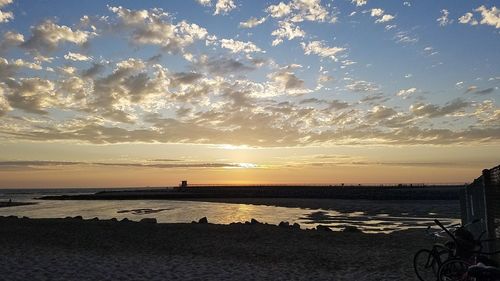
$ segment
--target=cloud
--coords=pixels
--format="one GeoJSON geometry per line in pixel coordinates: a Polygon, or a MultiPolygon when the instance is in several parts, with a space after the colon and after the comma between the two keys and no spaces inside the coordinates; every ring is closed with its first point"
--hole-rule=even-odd
{"type": "Polygon", "coordinates": [[[13,77],[18,69],[19,69],[19,65],[13,64],[15,63],[10,63],[7,59],[3,58],[0,58],[0,77],[3,81],[5,78],[12,77],[13,77]]]}
{"type": "Polygon", "coordinates": [[[468,12],[462,16],[458,19],[460,23],[464,24],[477,25],[478,23],[478,21],[473,18],[473,14],[469,12],[468,12]]]}
{"type": "Polygon", "coordinates": [[[476,25],[480,24],[492,26],[499,30],[500,26],[500,11],[495,5],[489,9],[483,5],[473,10],[476,12],[480,12],[481,20],[479,21],[474,18],[474,13],[468,12],[459,18],[459,22],[463,24],[476,25]]]}
{"type": "Polygon", "coordinates": [[[373,83],[362,80],[353,81],[351,80],[349,84],[346,85],[346,89],[351,91],[354,92],[363,93],[376,91],[380,88],[374,84],[373,83]]]}
{"type": "Polygon", "coordinates": [[[122,29],[131,30],[130,42],[140,45],[159,45],[166,51],[172,53],[177,53],[188,54],[185,49],[199,40],[203,40],[207,37],[208,33],[206,29],[196,24],[183,21],[175,24],[171,22],[170,17],[161,9],[142,10],[134,11],[118,6],[120,7],[109,7],[110,11],[116,14],[120,20],[117,26],[118,30],[122,29]]]}
{"type": "Polygon", "coordinates": [[[237,53],[241,52],[246,53],[260,52],[264,52],[258,47],[253,43],[248,41],[248,42],[239,41],[231,39],[223,39],[221,40],[220,40],[222,49],[223,48],[225,48],[231,51],[231,53],[237,53]]]}
{"type": "MultiPolygon", "coordinates": [[[[5,12],[0,10],[0,23],[4,23],[8,22],[13,19],[14,19],[14,16],[12,12],[5,12]]],[[[0,0],[0,8],[2,8],[7,5],[12,3],[14,1],[10,0],[0,0]]]]}
{"type": "Polygon", "coordinates": [[[91,78],[104,71],[105,67],[104,65],[97,63],[93,63],[91,67],[87,69],[83,70],[81,74],[83,78],[91,78]]]}
{"type": "Polygon", "coordinates": [[[371,9],[371,16],[374,17],[380,17],[384,14],[384,10],[379,8],[375,8],[371,9]]]}
{"type": "Polygon", "coordinates": [[[5,99],[3,87],[0,87],[0,117],[1,117],[7,114],[11,109],[11,108],[6,98],[5,99]]]}
{"type": "Polygon", "coordinates": [[[64,55],[64,57],[66,60],[77,61],[87,61],[92,60],[92,57],[87,56],[79,53],[68,52],[68,53],[64,55]]]}
{"type": "Polygon", "coordinates": [[[266,21],[266,17],[261,18],[260,20],[254,17],[251,17],[251,18],[244,22],[240,22],[239,26],[242,28],[252,28],[261,24],[265,22],[266,21]]]}
{"type": "Polygon", "coordinates": [[[170,84],[172,87],[176,87],[180,85],[191,84],[203,77],[201,74],[193,72],[178,72],[180,73],[175,73],[171,78],[170,84]]]}
{"type": "Polygon", "coordinates": [[[489,9],[483,5],[474,10],[480,12],[482,17],[480,24],[483,24],[493,26],[498,29],[500,28],[500,10],[498,9],[494,6],[489,9]]]}
{"type": "Polygon", "coordinates": [[[414,94],[417,90],[414,86],[413,88],[403,89],[402,89],[396,93],[397,96],[404,97],[408,97],[410,95],[414,94]]]}
{"type": "Polygon", "coordinates": [[[337,47],[329,47],[325,46],[323,42],[319,41],[312,41],[308,43],[307,44],[303,42],[302,41],[301,45],[304,50],[306,55],[315,54],[321,57],[329,58],[335,61],[337,61],[338,60],[336,56],[337,54],[346,50],[345,48],[337,47]]]}
{"type": "Polygon", "coordinates": [[[236,8],[236,6],[233,0],[217,0],[217,2],[215,6],[215,10],[213,14],[214,15],[223,14],[223,15],[227,14],[232,10],[236,8]]]}
{"type": "Polygon", "coordinates": [[[24,48],[40,52],[47,52],[56,50],[59,44],[67,42],[79,45],[85,44],[92,35],[92,34],[86,31],[79,30],[75,30],[67,26],[62,25],[58,25],[48,19],[40,24],[31,28],[32,36],[20,45],[24,48]]]}
{"type": "Polygon", "coordinates": [[[419,41],[420,40],[416,37],[412,35],[407,31],[400,31],[395,34],[394,39],[397,43],[415,43],[419,41]]]}
{"type": "Polygon", "coordinates": [[[5,81],[8,90],[6,97],[11,107],[23,110],[28,113],[41,114],[49,114],[46,110],[48,108],[55,102],[55,89],[54,85],[51,81],[38,78],[22,78],[19,80],[15,80],[11,78],[5,81]]]}
{"type": "Polygon", "coordinates": [[[441,26],[445,26],[450,24],[454,21],[448,18],[449,14],[449,11],[446,9],[442,9],[441,12],[442,15],[436,20],[439,24],[441,26]]]}
{"type": "Polygon", "coordinates": [[[498,90],[498,87],[492,87],[481,90],[479,90],[478,91],[477,86],[471,86],[467,89],[466,93],[470,93],[480,95],[485,95],[493,93],[496,90],[498,90]]]}
{"type": "Polygon", "coordinates": [[[377,17],[378,19],[374,22],[377,23],[383,23],[388,22],[394,19],[395,18],[394,16],[389,14],[385,14],[385,11],[382,9],[378,8],[375,8],[371,9],[370,13],[372,17],[377,17]]]}
{"type": "Polygon", "coordinates": [[[256,67],[252,65],[246,65],[241,61],[230,58],[220,57],[222,58],[215,58],[209,59],[202,61],[198,64],[202,69],[206,69],[206,71],[210,74],[220,75],[233,74],[250,71],[254,70],[256,67]]]}
{"type": "Polygon", "coordinates": [[[188,168],[245,168],[246,166],[239,163],[220,163],[198,162],[174,163],[138,163],[116,162],[87,162],[65,161],[48,161],[44,160],[34,161],[21,161],[0,161],[0,170],[19,170],[48,169],[71,166],[99,166],[122,167],[145,168],[170,169],[188,168]]]}
{"type": "Polygon", "coordinates": [[[325,100],[314,98],[309,98],[300,101],[300,104],[308,104],[327,105],[327,109],[330,110],[339,110],[344,109],[349,107],[349,105],[347,102],[338,100],[325,100]]]}
{"type": "Polygon", "coordinates": [[[286,16],[290,14],[292,10],[291,5],[284,4],[283,2],[278,3],[280,4],[274,5],[270,5],[270,6],[266,8],[266,12],[270,14],[272,18],[280,18],[286,16]]]}
{"type": "Polygon", "coordinates": [[[305,36],[305,32],[299,27],[294,25],[293,23],[285,21],[280,21],[279,24],[279,28],[274,31],[270,34],[276,37],[272,42],[272,46],[274,46],[278,45],[283,42],[283,39],[286,39],[291,40],[295,38],[302,38],[305,36]]]}
{"type": "Polygon", "coordinates": [[[296,89],[300,89],[304,87],[304,80],[299,79],[294,73],[286,71],[279,71],[274,73],[273,73],[268,76],[273,82],[275,82],[280,85],[283,89],[287,90],[296,89]]]}
{"type": "Polygon", "coordinates": [[[276,5],[271,5],[266,8],[266,12],[273,18],[281,18],[287,16],[289,21],[294,22],[301,22],[305,20],[323,22],[329,19],[331,22],[335,22],[336,18],[330,15],[327,9],[321,5],[321,0],[293,0],[286,4],[282,2],[276,5]]]}
{"type": "Polygon", "coordinates": [[[211,6],[211,0],[196,0],[200,5],[207,6],[211,6]]]}
{"type": "Polygon", "coordinates": [[[469,86],[465,92],[466,93],[475,92],[473,91],[477,90],[478,87],[474,85],[470,86],[469,86]]]}
{"type": "Polygon", "coordinates": [[[14,16],[12,12],[5,12],[0,10],[0,23],[4,23],[8,22],[13,19],[14,19],[14,16]]]}
{"type": "Polygon", "coordinates": [[[439,117],[447,115],[451,115],[456,113],[466,108],[470,105],[469,103],[460,99],[455,99],[442,107],[433,104],[429,104],[417,103],[410,106],[410,110],[415,116],[422,117],[424,116],[432,118],[435,117],[439,117]]]}
{"type": "Polygon", "coordinates": [[[0,43],[0,51],[4,51],[12,47],[18,46],[24,42],[24,37],[22,34],[10,31],[8,31],[3,34],[3,38],[1,42],[0,43]]]}
{"type": "Polygon", "coordinates": [[[352,3],[359,7],[362,6],[366,5],[367,4],[367,0],[351,0],[351,4],[352,3]]]}
{"type": "Polygon", "coordinates": [[[391,15],[387,14],[384,15],[375,21],[377,23],[382,23],[390,21],[394,19],[395,17],[391,15]]]}
{"type": "Polygon", "coordinates": [[[384,106],[378,105],[373,107],[371,111],[370,110],[366,116],[366,120],[369,122],[379,122],[379,121],[388,119],[394,116],[398,113],[394,109],[384,106]]]}

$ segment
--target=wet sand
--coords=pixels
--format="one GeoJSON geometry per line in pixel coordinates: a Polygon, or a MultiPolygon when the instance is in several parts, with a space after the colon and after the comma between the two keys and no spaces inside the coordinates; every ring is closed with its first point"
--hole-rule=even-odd
{"type": "Polygon", "coordinates": [[[412,258],[415,251],[430,244],[422,230],[401,231],[390,234],[369,234],[354,232],[332,232],[324,230],[303,230],[260,224],[249,225],[241,224],[223,225],[201,224],[163,224],[130,222],[94,221],[75,219],[32,219],[0,218],[0,275],[10,280],[415,280],[412,265],[412,258]]]}
{"type": "Polygon", "coordinates": [[[458,200],[385,200],[381,201],[377,200],[364,200],[360,199],[356,200],[332,199],[290,198],[191,198],[189,199],[176,199],[179,200],[228,203],[260,205],[297,208],[310,209],[317,209],[337,211],[344,213],[362,213],[367,216],[376,216],[382,214],[390,216],[421,217],[430,216],[456,218],[460,218],[460,204],[458,200]]]}

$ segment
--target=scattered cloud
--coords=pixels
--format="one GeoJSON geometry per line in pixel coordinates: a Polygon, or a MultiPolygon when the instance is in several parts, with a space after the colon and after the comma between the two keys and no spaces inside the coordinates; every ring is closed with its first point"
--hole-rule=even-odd
{"type": "Polygon", "coordinates": [[[464,24],[477,25],[478,23],[478,21],[473,18],[473,14],[469,12],[468,12],[462,16],[458,19],[460,23],[464,24]]]}
{"type": "Polygon", "coordinates": [[[130,41],[135,44],[140,45],[159,45],[166,51],[170,53],[180,53],[190,55],[185,49],[199,40],[205,39],[208,34],[206,29],[196,24],[183,21],[173,24],[168,14],[161,9],[141,10],[133,11],[120,6],[118,7],[109,7],[110,11],[116,14],[119,20],[116,28],[124,28],[131,31],[130,41]]]}
{"type": "Polygon", "coordinates": [[[196,3],[197,1],[200,5],[207,6],[211,6],[211,0],[196,0],[196,3]]]}
{"type": "Polygon", "coordinates": [[[242,28],[252,28],[261,24],[265,22],[266,21],[266,17],[262,17],[261,19],[258,19],[254,17],[251,17],[251,18],[244,22],[240,22],[239,26],[242,28]]]}
{"type": "Polygon", "coordinates": [[[366,5],[367,4],[367,0],[351,0],[351,4],[352,3],[359,7],[362,6],[366,5]]]}
{"type": "Polygon", "coordinates": [[[264,52],[262,50],[253,43],[248,41],[248,42],[239,41],[231,39],[223,39],[219,42],[221,42],[221,47],[225,48],[229,50],[233,53],[237,53],[241,52],[245,53],[262,52],[264,52]]]}
{"type": "Polygon", "coordinates": [[[350,82],[346,85],[346,89],[353,92],[363,93],[376,91],[380,88],[378,86],[370,82],[369,82],[362,80],[347,80],[350,82]]]}
{"type": "MultiPolygon", "coordinates": [[[[178,169],[183,168],[187,169],[194,168],[248,168],[248,165],[242,165],[248,163],[214,163],[194,162],[178,163],[180,162],[172,163],[144,163],[114,162],[88,162],[66,161],[45,161],[47,160],[31,161],[14,160],[12,161],[0,161],[0,170],[22,170],[45,169],[53,169],[68,166],[102,166],[125,167],[146,168],[169,169],[178,169]]],[[[252,167],[257,167],[254,163],[252,167]]]]}
{"type": "Polygon", "coordinates": [[[63,57],[67,60],[76,61],[87,61],[92,60],[92,58],[88,56],[78,53],[69,52],[63,57]]]}
{"type": "Polygon", "coordinates": [[[395,34],[394,39],[397,43],[410,43],[410,44],[418,42],[420,40],[415,36],[414,36],[407,31],[400,31],[395,34]]]}
{"type": "Polygon", "coordinates": [[[384,10],[379,8],[374,8],[372,9],[371,9],[370,13],[372,17],[376,17],[378,19],[374,22],[379,23],[383,23],[388,22],[394,19],[396,17],[392,16],[394,15],[386,14],[384,10]]]}
{"type": "Polygon", "coordinates": [[[286,4],[282,2],[276,5],[271,5],[267,7],[266,11],[271,17],[275,18],[279,18],[288,17],[288,20],[292,22],[312,21],[323,22],[330,19],[330,22],[335,22],[336,20],[335,16],[331,15],[326,8],[322,5],[320,0],[293,0],[286,4]]]}
{"type": "MultiPolygon", "coordinates": [[[[15,18],[12,12],[7,12],[0,10],[0,23],[6,23],[15,18]]],[[[1,0],[0,3],[0,8],[2,8],[7,5],[12,3],[14,1],[10,0],[1,0]]]]}
{"type": "Polygon", "coordinates": [[[31,28],[32,36],[20,45],[27,49],[42,52],[47,52],[56,50],[59,44],[67,42],[79,45],[85,44],[92,35],[90,32],[73,29],[67,26],[62,25],[58,25],[50,20],[46,20],[40,24],[31,28]]]}
{"type": "Polygon", "coordinates": [[[488,8],[483,5],[475,9],[474,8],[474,12],[478,12],[481,17],[480,21],[474,18],[474,14],[470,12],[466,13],[458,19],[460,23],[464,24],[475,25],[481,24],[486,25],[492,26],[499,30],[500,26],[500,10],[495,6],[488,8]]]}
{"type": "Polygon", "coordinates": [[[330,47],[326,46],[323,42],[319,41],[313,41],[306,43],[302,42],[301,45],[306,55],[314,54],[319,56],[322,57],[331,59],[335,61],[339,60],[336,56],[337,54],[346,50],[345,48],[339,47],[330,47]]]}
{"type": "Polygon", "coordinates": [[[274,46],[278,45],[283,42],[283,39],[286,39],[291,40],[295,38],[303,38],[306,34],[300,27],[296,26],[292,23],[287,21],[280,21],[279,24],[279,28],[274,31],[270,34],[276,37],[273,41],[272,44],[274,46]]]}
{"type": "Polygon", "coordinates": [[[464,109],[469,106],[469,103],[460,99],[456,99],[452,101],[441,107],[437,105],[431,104],[417,103],[410,106],[410,110],[415,116],[422,117],[424,116],[432,118],[435,117],[439,117],[447,115],[451,115],[460,111],[464,109]]]}
{"type": "Polygon", "coordinates": [[[236,8],[236,6],[233,0],[217,0],[215,7],[215,11],[214,11],[213,15],[218,15],[220,14],[225,15],[229,13],[231,11],[236,8]]]}
{"type": "Polygon", "coordinates": [[[405,98],[415,93],[417,90],[414,86],[413,88],[403,89],[402,89],[396,93],[396,95],[401,97],[405,98]]]}
{"type": "Polygon", "coordinates": [[[441,17],[439,17],[436,21],[438,22],[440,26],[445,26],[450,24],[454,21],[450,19],[449,18],[449,11],[446,9],[442,9],[441,12],[441,17]]]}

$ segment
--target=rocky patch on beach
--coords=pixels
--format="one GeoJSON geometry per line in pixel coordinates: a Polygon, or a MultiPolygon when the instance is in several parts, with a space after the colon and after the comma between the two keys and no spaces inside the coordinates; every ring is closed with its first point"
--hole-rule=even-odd
{"type": "Polygon", "coordinates": [[[228,225],[210,224],[208,219],[194,224],[163,224],[150,220],[140,222],[96,219],[86,220],[80,217],[72,217],[64,219],[34,219],[11,217],[0,217],[0,275],[11,276],[10,280],[28,280],[31,275],[46,280],[119,280],[253,280],[257,279],[276,280],[410,280],[414,279],[411,261],[413,253],[419,248],[429,245],[422,230],[396,232],[391,234],[368,234],[348,228],[343,232],[327,231],[323,229],[300,229],[300,225],[283,224],[279,226],[262,223],[256,220],[228,225]]]}

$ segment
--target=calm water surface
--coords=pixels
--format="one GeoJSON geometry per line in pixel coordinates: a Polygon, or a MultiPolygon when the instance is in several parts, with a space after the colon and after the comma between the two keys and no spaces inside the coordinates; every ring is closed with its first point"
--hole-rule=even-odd
{"type": "MultiPolygon", "coordinates": [[[[352,212],[337,210],[309,209],[243,204],[218,203],[191,201],[152,200],[102,200],[94,201],[86,200],[70,201],[48,200],[34,200],[33,198],[46,195],[85,193],[93,193],[100,190],[93,189],[89,190],[62,190],[53,189],[49,190],[0,190],[0,201],[8,200],[36,202],[39,204],[34,205],[0,208],[0,216],[13,215],[34,218],[62,218],[68,216],[81,216],[86,219],[97,217],[100,219],[125,218],[136,221],[146,217],[155,217],[159,222],[170,223],[184,223],[199,219],[206,216],[211,223],[224,224],[249,221],[254,218],[261,222],[276,224],[282,221],[293,223],[297,222],[304,228],[313,228],[320,224],[329,226],[335,230],[339,230],[348,225],[356,226],[366,232],[389,232],[411,228],[423,228],[432,224],[432,220],[436,217],[432,212],[420,212],[418,216],[412,215],[398,215],[383,213],[373,214],[360,211],[352,212]]],[[[457,223],[458,219],[449,217],[439,217],[446,224],[457,223]]],[[[384,204],[384,201],[374,201],[373,204],[384,204]]],[[[401,204],[404,212],[404,204],[401,204]]],[[[356,200],[352,200],[354,205],[356,200]]]]}

